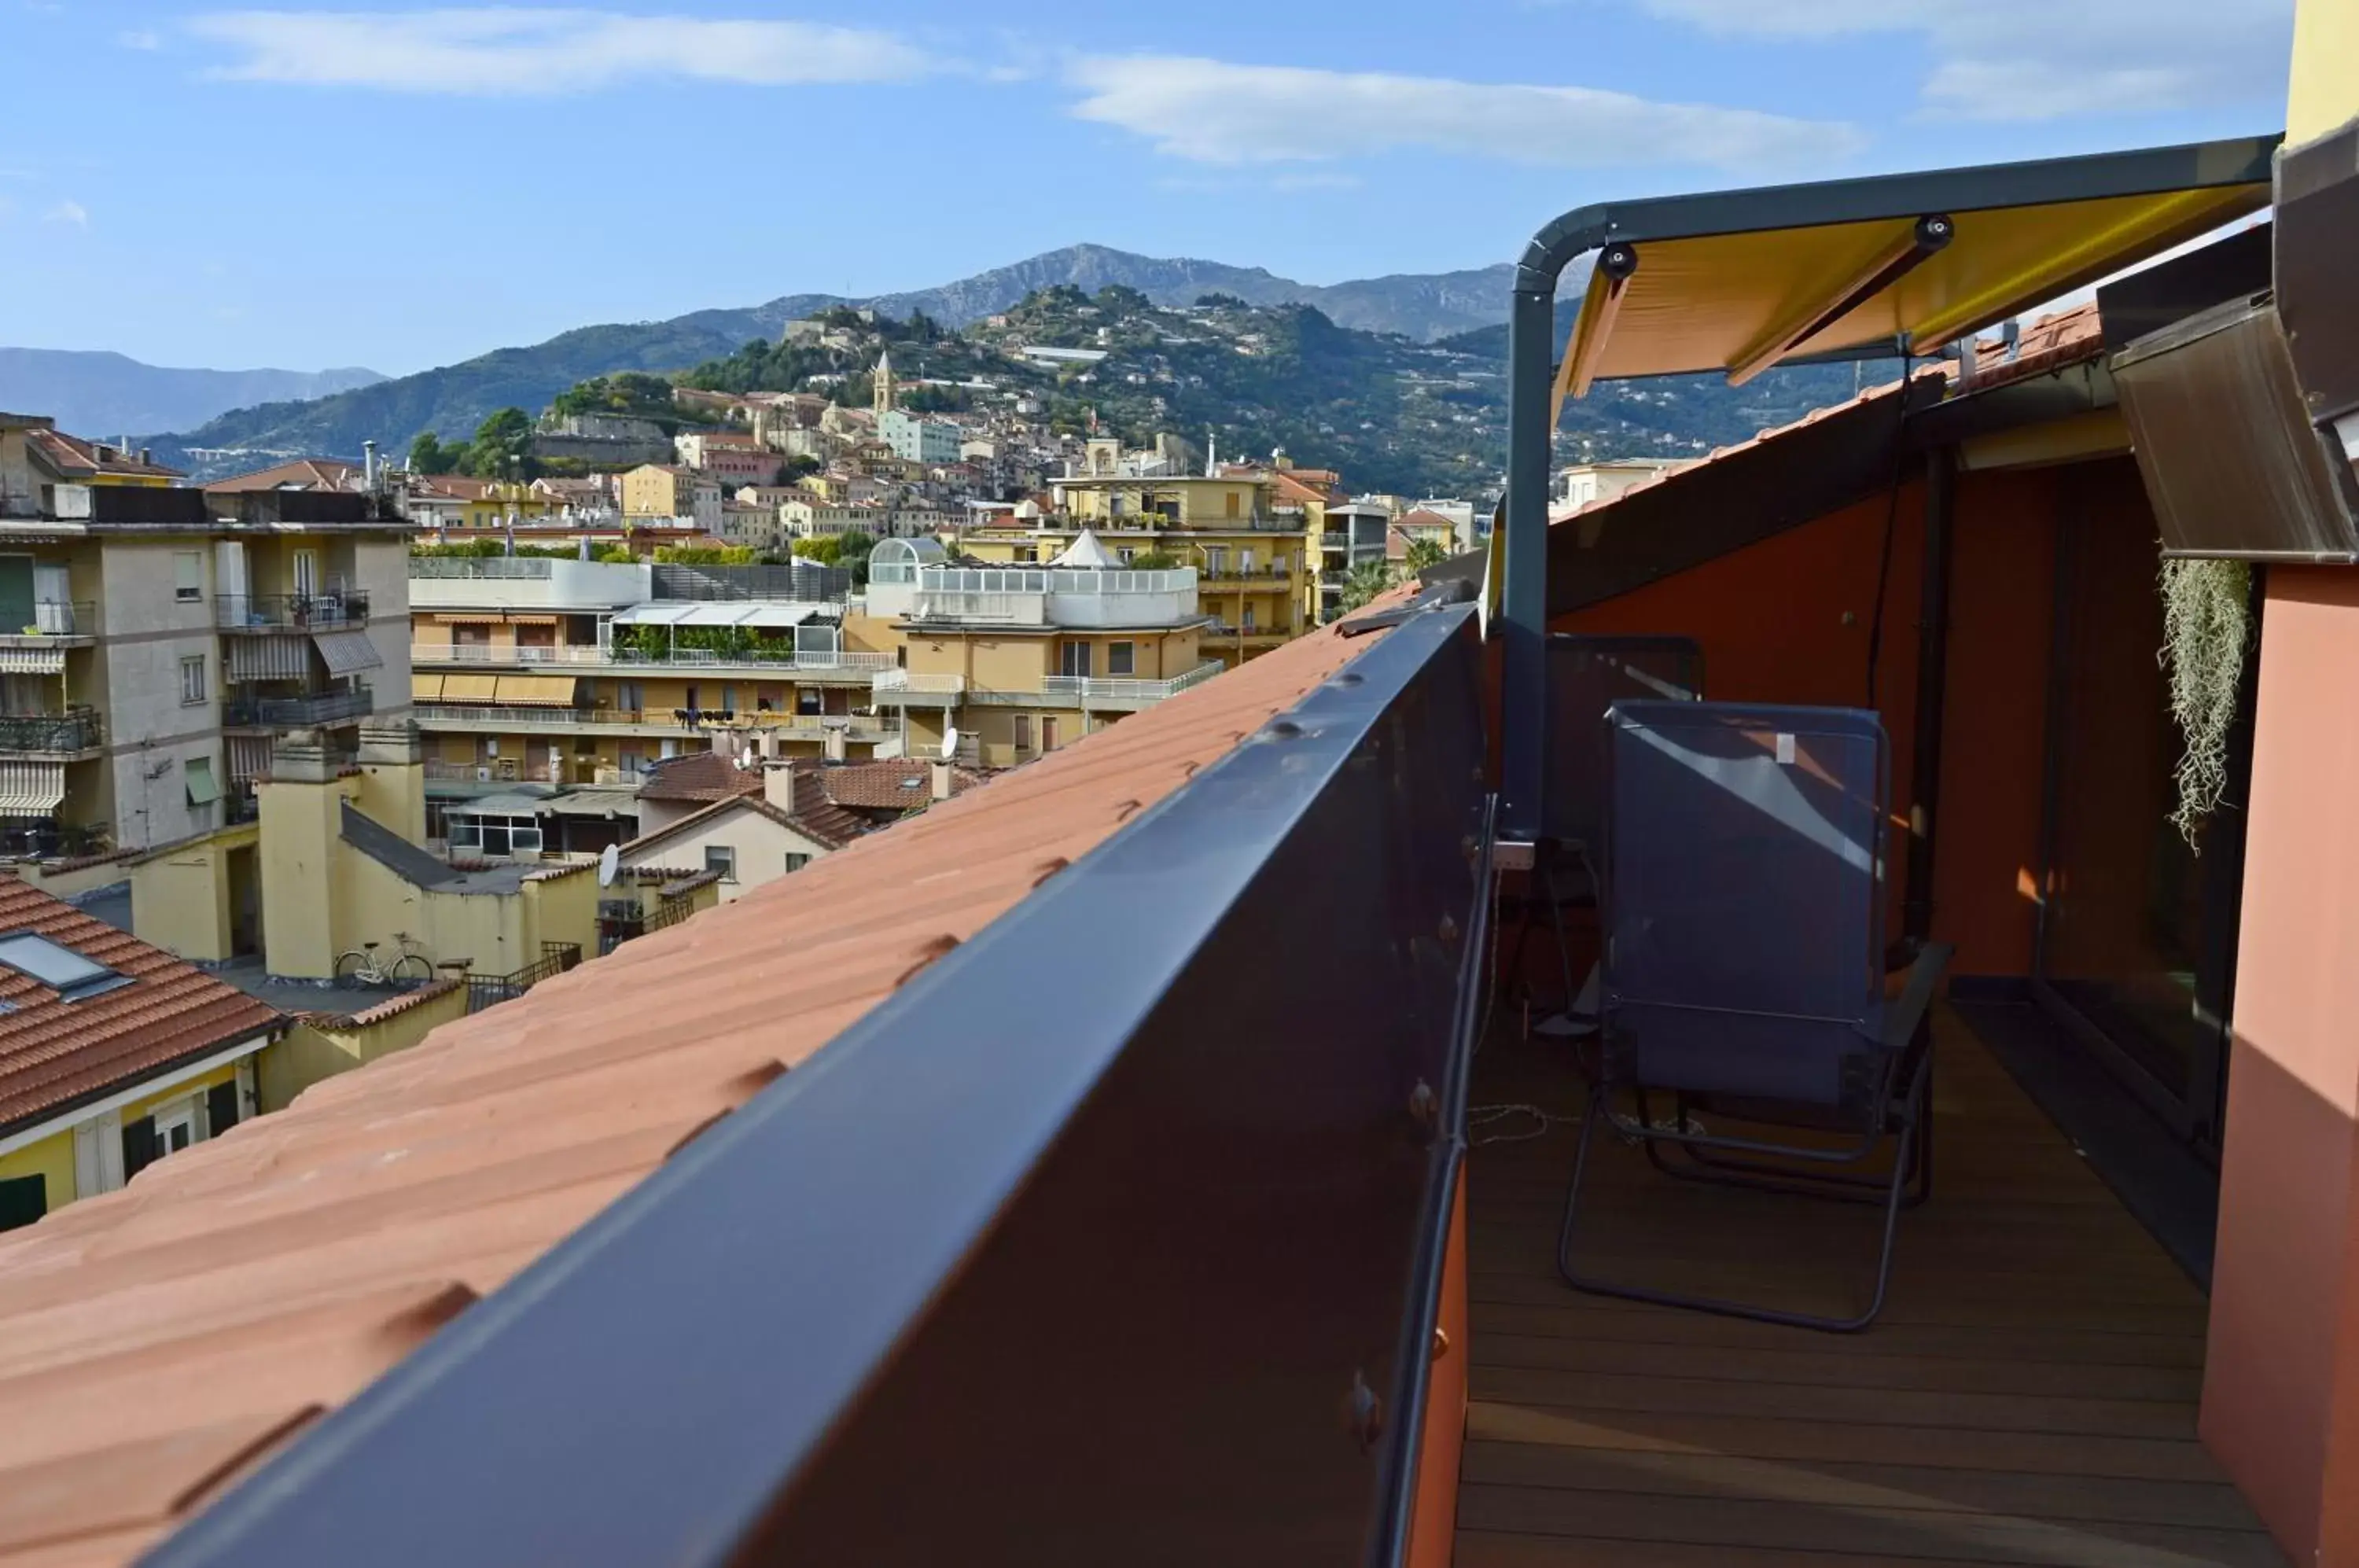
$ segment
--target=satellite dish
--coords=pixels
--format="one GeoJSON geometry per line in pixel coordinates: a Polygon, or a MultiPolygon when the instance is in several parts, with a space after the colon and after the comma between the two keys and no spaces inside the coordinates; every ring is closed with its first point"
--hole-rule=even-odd
{"type": "Polygon", "coordinates": [[[618,874],[619,863],[619,849],[617,844],[610,844],[602,850],[598,863],[599,886],[603,887],[610,887],[618,874]]]}
{"type": "Polygon", "coordinates": [[[946,728],[940,746],[940,755],[945,760],[955,760],[960,739],[960,732],[954,724],[946,728]]]}

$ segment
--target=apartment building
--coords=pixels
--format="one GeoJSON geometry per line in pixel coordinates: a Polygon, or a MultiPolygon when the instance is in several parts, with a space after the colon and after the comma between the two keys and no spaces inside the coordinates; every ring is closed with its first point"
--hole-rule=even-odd
{"type": "Polygon", "coordinates": [[[730,485],[745,484],[767,484],[777,475],[781,458],[751,433],[730,430],[682,430],[674,439],[673,447],[679,463],[698,474],[730,485]]]}
{"type": "Polygon", "coordinates": [[[631,788],[659,761],[710,747],[716,735],[772,735],[781,757],[869,757],[892,738],[885,723],[867,712],[872,677],[896,664],[892,651],[845,647],[842,605],[792,597],[790,568],[679,568],[527,557],[478,559],[423,557],[409,561],[411,699],[426,740],[427,837],[441,838],[452,811],[479,797],[531,786],[631,788]],[[659,598],[658,583],[707,597],[659,598]]]}
{"type": "Polygon", "coordinates": [[[1206,654],[1231,667],[1283,644],[1316,623],[1308,609],[1318,570],[1307,561],[1310,539],[1300,513],[1282,514],[1272,505],[1270,478],[1251,474],[1213,477],[1073,476],[1052,481],[1053,509],[1020,508],[1008,524],[967,535],[961,549],[979,560],[1021,566],[1049,561],[1087,532],[1095,537],[1117,565],[1145,554],[1163,554],[1191,572],[1202,613],[1210,618],[1201,638],[1206,654]]]}
{"type": "Polygon", "coordinates": [[[649,519],[684,519],[704,531],[717,536],[721,530],[723,487],[720,481],[679,465],[646,464],[624,474],[621,483],[622,511],[625,518],[643,521],[649,519]]]}
{"type": "Polygon", "coordinates": [[[896,667],[874,676],[871,697],[878,713],[897,716],[904,757],[936,758],[955,729],[954,754],[972,765],[998,768],[1027,762],[1214,675],[1225,667],[1204,648],[1209,617],[1200,609],[1193,570],[1127,571],[1087,531],[1041,568],[956,565],[934,539],[886,540],[872,554],[864,615],[846,619],[849,638],[895,648],[896,667]]]}
{"type": "Polygon", "coordinates": [[[958,424],[948,420],[935,419],[895,408],[883,411],[877,418],[877,434],[897,458],[909,463],[954,463],[960,459],[963,431],[958,424]]]}
{"type": "Polygon", "coordinates": [[[294,726],[323,726],[343,737],[378,705],[402,706],[407,679],[406,526],[368,495],[340,489],[165,488],[149,474],[56,465],[60,441],[45,419],[7,415],[0,417],[0,855],[49,856],[140,848],[191,835],[247,812],[274,735],[294,726]]]}

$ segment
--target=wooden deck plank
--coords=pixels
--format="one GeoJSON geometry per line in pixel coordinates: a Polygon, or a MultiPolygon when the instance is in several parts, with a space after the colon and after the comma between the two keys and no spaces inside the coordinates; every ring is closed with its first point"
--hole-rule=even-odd
{"type": "MultiPolygon", "coordinates": [[[[2194,1436],[2207,1307],[2200,1294],[1963,1029],[1941,1014],[1935,1200],[1903,1218],[1887,1312],[1863,1336],[1825,1335],[1574,1292],[1557,1277],[1553,1254],[1576,1128],[1560,1119],[1538,1137],[1477,1147],[1470,1167],[1471,1399],[1460,1510],[1459,1568],[1843,1568],[1870,1563],[2043,1564],[2052,1568],[2284,1568],[2283,1559],[2194,1436]]],[[[1856,1300],[1873,1262],[1874,1213],[1671,1181],[1617,1138],[1593,1146],[1595,1209],[1583,1213],[1583,1266],[1648,1283],[1826,1310],[1856,1300]]],[[[1508,1035],[1477,1062],[1476,1104],[1529,1102],[1564,1118],[1581,1103],[1568,1052],[1508,1035]]]]}

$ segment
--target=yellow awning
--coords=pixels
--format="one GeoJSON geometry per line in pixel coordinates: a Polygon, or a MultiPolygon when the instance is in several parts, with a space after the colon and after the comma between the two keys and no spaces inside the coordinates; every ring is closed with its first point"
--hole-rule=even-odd
{"type": "Polygon", "coordinates": [[[448,625],[495,625],[503,623],[506,617],[501,612],[434,612],[429,618],[437,623],[448,625]]]}
{"type": "Polygon", "coordinates": [[[527,704],[559,706],[573,706],[578,677],[546,675],[501,675],[496,677],[496,702],[505,704],[527,704]]]}
{"type": "Polygon", "coordinates": [[[2267,207],[2271,137],[2131,153],[1636,202],[1568,215],[1565,231],[1601,253],[1556,378],[1557,399],[1582,395],[1595,380],[1721,370],[1740,382],[1785,359],[1868,351],[1905,339],[1923,354],[2267,207]]]}
{"type": "Polygon", "coordinates": [[[451,674],[445,678],[441,700],[447,702],[490,702],[495,700],[497,677],[488,674],[451,674]]]}
{"type": "Polygon", "coordinates": [[[442,700],[445,681],[444,675],[414,672],[412,678],[412,702],[433,702],[442,700]]]}

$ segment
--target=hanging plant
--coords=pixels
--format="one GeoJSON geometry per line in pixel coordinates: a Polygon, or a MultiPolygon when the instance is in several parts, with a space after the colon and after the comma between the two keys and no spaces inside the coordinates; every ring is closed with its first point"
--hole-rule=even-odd
{"type": "Polygon", "coordinates": [[[2239,686],[2250,637],[2250,566],[2241,561],[2171,559],[2162,562],[2159,583],[2164,610],[2165,639],[2158,659],[2168,675],[2171,713],[2184,737],[2184,749],[2175,773],[2178,800],[2169,819],[2194,850],[2201,823],[2219,805],[2227,786],[2228,735],[2236,713],[2239,686]]]}

